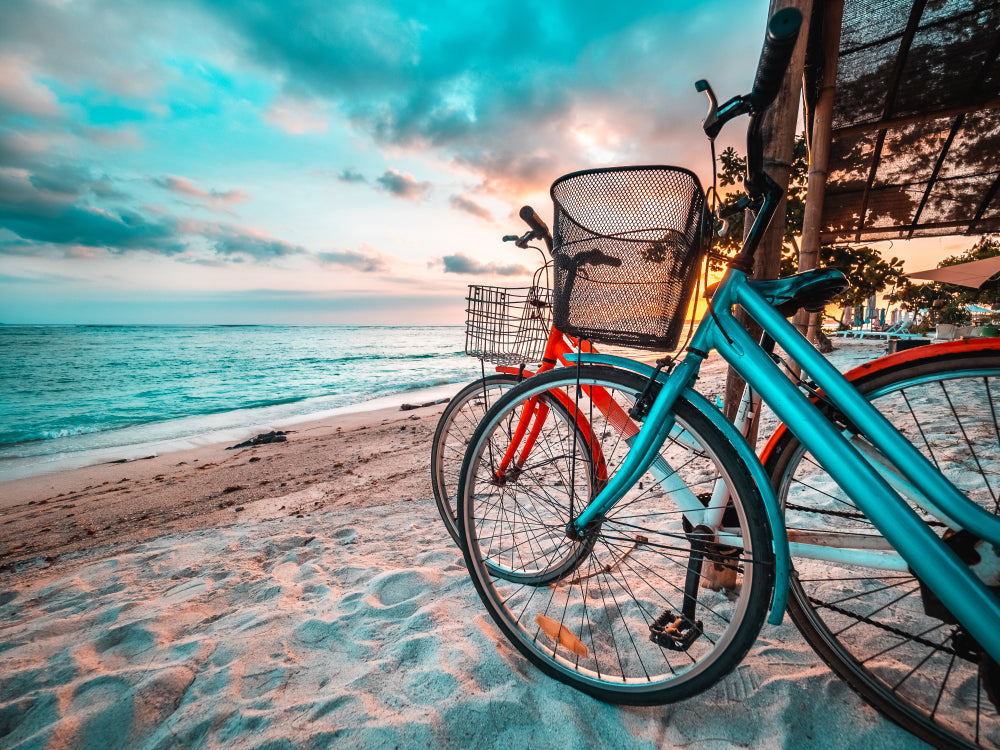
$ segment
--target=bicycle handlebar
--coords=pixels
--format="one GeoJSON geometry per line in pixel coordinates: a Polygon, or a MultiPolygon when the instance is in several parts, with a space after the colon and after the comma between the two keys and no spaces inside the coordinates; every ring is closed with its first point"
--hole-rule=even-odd
{"type": "Polygon", "coordinates": [[[530,227],[530,231],[521,236],[513,235],[506,235],[501,239],[505,242],[511,241],[521,248],[527,248],[530,241],[540,239],[544,240],[550,255],[553,247],[553,241],[548,228],[544,222],[537,214],[532,207],[527,205],[520,208],[519,215],[530,227]]]}
{"type": "Polygon", "coordinates": [[[711,104],[703,126],[706,135],[712,140],[716,138],[723,127],[728,121],[740,115],[760,113],[772,104],[777,95],[792,55],[802,23],[802,13],[796,8],[787,8],[778,12],[768,21],[765,40],[750,94],[735,96],[720,106],[708,81],[700,80],[695,83],[696,90],[707,94],[711,104]]]}
{"type": "Polygon", "coordinates": [[[783,188],[767,175],[763,167],[762,114],[774,101],[780,89],[799,35],[803,19],[800,10],[793,8],[784,8],[769,19],[765,39],[752,87],[749,94],[734,97],[720,106],[708,82],[703,80],[696,82],[696,89],[707,93],[711,107],[702,127],[710,140],[714,140],[726,123],[737,116],[749,113],[750,119],[747,130],[747,168],[744,186],[749,200],[745,205],[755,210],[756,216],[740,252],[730,263],[732,267],[747,271],[752,269],[755,252],[784,192],[783,188]]]}
{"type": "Polygon", "coordinates": [[[796,44],[803,18],[801,12],[795,8],[785,8],[772,16],[767,25],[767,30],[753,85],[748,98],[753,109],[759,111],[767,108],[776,98],[796,44]]]}
{"type": "Polygon", "coordinates": [[[548,228],[531,206],[525,205],[520,209],[519,214],[520,218],[526,222],[534,231],[539,233],[544,236],[549,234],[548,228]]]}

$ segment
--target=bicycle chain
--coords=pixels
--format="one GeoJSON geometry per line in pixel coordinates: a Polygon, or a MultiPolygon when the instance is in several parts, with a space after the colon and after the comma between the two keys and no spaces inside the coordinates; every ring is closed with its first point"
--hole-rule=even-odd
{"type": "Polygon", "coordinates": [[[857,512],[842,511],[818,509],[787,503],[785,507],[788,510],[794,510],[825,515],[828,515],[857,520],[868,520],[864,514],[857,512]]]}
{"type": "MultiPolygon", "coordinates": [[[[865,616],[816,599],[812,597],[808,597],[813,604],[894,634],[906,640],[912,641],[936,650],[940,650],[953,655],[961,656],[957,651],[944,645],[931,642],[907,632],[873,620],[865,616]]],[[[858,520],[867,520],[863,513],[854,513],[847,511],[825,510],[806,507],[788,503],[785,508],[795,510],[858,520]]],[[[944,525],[931,521],[929,525],[944,525]]]]}
{"type": "Polygon", "coordinates": [[[818,600],[812,597],[808,597],[813,604],[894,634],[908,641],[915,642],[937,651],[941,651],[962,658],[967,658],[951,647],[929,641],[920,637],[886,624],[875,621],[863,615],[840,608],[835,605],[818,600]]]}
{"type": "MultiPolygon", "coordinates": [[[[795,510],[810,513],[840,517],[855,520],[862,520],[871,523],[864,514],[859,512],[841,511],[814,508],[789,503],[784,506],[789,510],[795,510]]],[[[926,524],[933,527],[944,527],[947,525],[939,521],[929,520],[925,520],[926,524]]]]}

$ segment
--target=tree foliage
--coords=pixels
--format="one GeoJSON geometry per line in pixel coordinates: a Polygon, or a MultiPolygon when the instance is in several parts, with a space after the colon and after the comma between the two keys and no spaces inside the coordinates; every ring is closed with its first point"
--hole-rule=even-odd
{"type": "MultiPolygon", "coordinates": [[[[970,315],[964,310],[967,304],[990,306],[1000,302],[1000,279],[993,279],[977,289],[939,282],[916,284],[904,280],[889,299],[899,303],[902,308],[911,311],[936,308],[938,321],[947,323],[966,324],[970,315]]],[[[1000,254],[1000,237],[985,236],[981,238],[968,250],[944,259],[938,264],[938,268],[994,257],[1000,254]]]]}
{"type": "MultiPolygon", "coordinates": [[[[839,304],[856,306],[864,304],[869,297],[898,283],[902,278],[902,261],[895,257],[886,261],[876,249],[865,246],[828,245],[820,248],[820,266],[840,268],[844,272],[851,284],[850,288],[834,300],[839,304]]],[[[787,212],[780,270],[782,277],[797,272],[799,251],[797,240],[802,231],[808,180],[808,152],[804,134],[800,134],[795,140],[787,194],[787,212]]],[[[747,159],[728,146],[719,156],[721,170],[718,174],[719,189],[737,187],[720,200],[724,205],[733,206],[745,193],[742,189],[747,159]]],[[[729,232],[723,237],[716,238],[715,248],[726,254],[734,254],[740,250],[744,229],[742,211],[729,219],[729,232]]]]}

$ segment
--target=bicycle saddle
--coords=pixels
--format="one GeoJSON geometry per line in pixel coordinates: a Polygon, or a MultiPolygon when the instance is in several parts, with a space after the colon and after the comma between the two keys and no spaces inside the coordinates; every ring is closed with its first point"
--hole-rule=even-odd
{"type": "MultiPolygon", "coordinates": [[[[825,268],[807,271],[780,279],[760,280],[751,280],[747,282],[785,317],[790,317],[801,307],[810,312],[819,312],[832,302],[832,298],[847,288],[850,284],[840,269],[825,268]]],[[[704,298],[710,301],[721,281],[706,287],[704,298]]]]}
{"type": "Polygon", "coordinates": [[[786,278],[769,280],[749,280],[749,284],[785,317],[789,317],[795,314],[799,308],[803,308],[808,312],[821,312],[832,300],[838,294],[848,288],[849,283],[841,270],[833,268],[821,268],[802,272],[786,278]]]}

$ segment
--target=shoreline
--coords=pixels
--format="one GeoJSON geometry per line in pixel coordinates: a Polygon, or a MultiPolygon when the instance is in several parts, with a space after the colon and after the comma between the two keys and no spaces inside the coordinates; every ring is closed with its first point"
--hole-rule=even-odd
{"type": "Polygon", "coordinates": [[[146,435],[147,439],[140,439],[118,445],[0,459],[0,489],[8,483],[108,463],[131,462],[153,456],[182,452],[227,442],[237,443],[261,432],[331,419],[350,414],[395,408],[412,401],[419,403],[453,396],[467,381],[459,380],[445,384],[397,392],[346,405],[268,419],[263,415],[270,407],[258,409],[238,409],[218,414],[197,415],[89,435],[146,435]],[[148,439],[157,429],[184,422],[201,423],[204,427],[192,429],[188,435],[148,439]],[[248,418],[243,424],[214,428],[210,426],[213,421],[230,420],[245,411],[248,418]]]}
{"type": "MultiPolygon", "coordinates": [[[[401,403],[422,404],[453,396],[461,385],[451,384],[372,400],[305,419],[249,427],[219,440],[153,454],[139,450],[125,460],[118,449],[111,461],[0,481],[0,577],[10,572],[53,565],[61,558],[96,548],[114,549],[173,532],[308,513],[331,507],[343,508],[404,502],[416,498],[432,498],[428,468],[430,447],[443,402],[402,412],[401,403]],[[288,431],[286,441],[228,450],[232,446],[256,434],[276,429],[288,431]]],[[[837,366],[844,370],[881,355],[880,343],[838,342],[837,366]]],[[[727,366],[714,354],[703,367],[697,388],[708,396],[723,392],[727,366]]],[[[773,415],[764,410],[760,435],[765,438],[773,427],[773,415]]]]}
{"type": "Polygon", "coordinates": [[[253,430],[237,438],[125,461],[97,464],[0,482],[0,575],[55,564],[59,558],[97,547],[118,548],[172,532],[314,512],[325,507],[355,507],[370,502],[393,502],[430,494],[427,465],[431,439],[444,402],[402,411],[400,403],[426,403],[439,389],[409,392],[395,404],[342,412],[282,427],[288,433],[285,441],[232,449],[233,444],[249,437],[253,430]],[[407,454],[407,467],[401,472],[397,466],[399,454],[407,454]]]}

